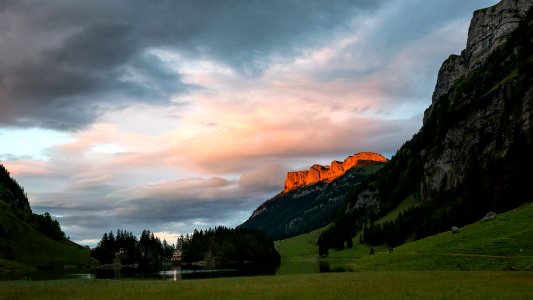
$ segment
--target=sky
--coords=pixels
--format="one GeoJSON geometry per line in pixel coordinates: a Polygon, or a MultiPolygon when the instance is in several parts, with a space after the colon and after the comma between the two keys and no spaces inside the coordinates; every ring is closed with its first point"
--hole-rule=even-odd
{"type": "Polygon", "coordinates": [[[153,0],[71,0],[0,0],[0,161],[27,191],[33,213],[48,212],[57,219],[68,236],[79,244],[94,246],[104,233],[118,228],[138,233],[147,228],[171,243],[181,234],[216,226],[234,227],[245,221],[260,204],[281,191],[287,171],[305,169],[315,163],[325,164],[362,151],[379,152],[390,158],[422,125],[423,112],[430,104],[438,70],[445,58],[464,49],[470,20],[474,10],[496,4],[496,0],[332,0],[324,1],[302,0],[257,1],[251,0],[153,0]]]}

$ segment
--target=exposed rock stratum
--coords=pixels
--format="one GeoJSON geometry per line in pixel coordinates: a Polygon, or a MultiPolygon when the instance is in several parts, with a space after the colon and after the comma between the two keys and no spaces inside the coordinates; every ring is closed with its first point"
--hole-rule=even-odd
{"type": "Polygon", "coordinates": [[[382,162],[386,162],[389,160],[380,154],[369,152],[361,152],[348,157],[342,162],[334,160],[329,166],[324,166],[316,164],[314,165],[308,170],[288,172],[285,182],[283,192],[287,192],[294,189],[321,181],[326,181],[328,182],[342,175],[348,170],[354,167],[368,165],[369,163],[382,162]]]}

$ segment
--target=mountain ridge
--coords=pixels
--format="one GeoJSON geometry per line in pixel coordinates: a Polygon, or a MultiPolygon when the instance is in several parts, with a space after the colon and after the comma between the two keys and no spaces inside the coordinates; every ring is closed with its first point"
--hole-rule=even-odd
{"type": "Polygon", "coordinates": [[[373,162],[388,162],[387,158],[380,154],[372,152],[360,152],[353,155],[349,156],[342,162],[335,160],[332,161],[330,165],[324,166],[317,164],[312,165],[309,170],[295,171],[288,172],[283,190],[284,193],[294,189],[321,181],[325,181],[329,182],[336,178],[338,178],[351,168],[370,164],[373,162]]]}
{"type": "Polygon", "coordinates": [[[273,239],[280,239],[293,236],[319,228],[331,223],[342,203],[359,183],[368,177],[385,164],[384,162],[365,160],[357,160],[355,155],[351,160],[354,165],[339,176],[330,180],[322,180],[297,187],[280,193],[259,205],[248,219],[240,227],[265,231],[273,239]]]}

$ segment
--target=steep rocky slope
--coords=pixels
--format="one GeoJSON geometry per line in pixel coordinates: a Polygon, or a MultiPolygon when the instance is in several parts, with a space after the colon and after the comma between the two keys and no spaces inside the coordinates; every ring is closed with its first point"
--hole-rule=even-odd
{"type": "Polygon", "coordinates": [[[373,235],[373,242],[380,241],[387,243],[386,232],[404,238],[411,236],[418,238],[449,229],[453,225],[463,225],[479,219],[489,211],[504,211],[533,200],[533,190],[529,187],[533,165],[533,50],[533,13],[531,9],[533,0],[504,0],[495,6],[475,12],[470,26],[467,47],[460,55],[452,55],[443,64],[440,70],[431,106],[426,110],[423,127],[411,140],[406,142],[386,166],[372,179],[360,185],[358,192],[346,202],[343,211],[338,217],[334,226],[324,233],[321,240],[321,248],[341,248],[359,230],[364,228],[373,235]],[[382,228],[369,228],[368,226],[409,197],[420,199],[421,205],[403,214],[401,219],[382,228]]]}
{"type": "Polygon", "coordinates": [[[246,222],[240,225],[245,228],[264,230],[271,238],[280,239],[296,235],[319,228],[331,223],[342,203],[353,190],[357,184],[383,166],[387,159],[380,154],[372,153],[359,153],[349,157],[342,162],[333,161],[332,167],[315,165],[308,171],[290,172],[288,173],[284,190],[276,196],[260,205],[246,222]]]}

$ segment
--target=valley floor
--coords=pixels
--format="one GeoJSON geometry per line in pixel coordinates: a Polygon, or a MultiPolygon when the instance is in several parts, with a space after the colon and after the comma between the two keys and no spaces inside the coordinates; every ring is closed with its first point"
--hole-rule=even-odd
{"type": "Polygon", "coordinates": [[[136,299],[287,299],[446,299],[531,299],[533,295],[533,272],[487,271],[380,271],[372,272],[332,273],[270,276],[223,278],[217,279],[176,281],[82,280],[48,281],[35,282],[29,281],[16,281],[0,282],[0,299],[136,299]]]}

